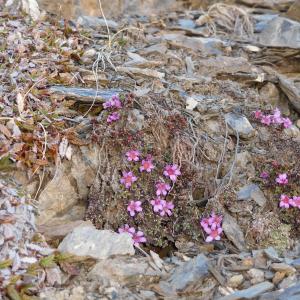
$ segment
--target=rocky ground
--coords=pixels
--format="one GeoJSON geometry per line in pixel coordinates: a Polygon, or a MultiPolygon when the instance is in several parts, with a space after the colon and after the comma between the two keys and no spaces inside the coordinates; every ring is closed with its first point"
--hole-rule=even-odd
{"type": "Polygon", "coordinates": [[[1,299],[260,299],[300,299],[300,185],[300,116],[299,68],[300,2],[287,0],[243,1],[216,3],[202,10],[196,5],[189,9],[144,16],[124,15],[113,20],[87,16],[68,21],[51,14],[29,10],[29,15],[22,13],[16,1],[0,2],[0,34],[1,38],[0,69],[0,281],[1,299]],[[130,160],[127,153],[133,150],[139,151],[136,159],[130,160]],[[177,170],[175,178],[168,173],[168,165],[177,170]],[[165,184],[159,195],[157,185],[158,181],[165,184]],[[137,179],[125,181],[130,171],[137,179]],[[158,195],[161,199],[155,205],[151,203],[158,195]],[[118,232],[126,227],[130,234],[118,232]],[[129,206],[130,201],[140,201],[129,206]]]}

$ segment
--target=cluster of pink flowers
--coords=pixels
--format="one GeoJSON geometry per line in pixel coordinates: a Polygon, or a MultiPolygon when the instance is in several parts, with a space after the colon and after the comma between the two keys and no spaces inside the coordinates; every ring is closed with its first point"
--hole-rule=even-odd
{"type": "MultiPolygon", "coordinates": [[[[104,103],[103,104],[103,108],[107,110],[120,109],[122,108],[122,104],[120,100],[119,96],[115,95],[109,100],[104,103]]],[[[107,123],[112,123],[120,119],[120,115],[119,113],[115,111],[108,115],[107,119],[107,123]]]]}
{"type": "Polygon", "coordinates": [[[140,243],[146,243],[147,240],[146,239],[143,232],[141,231],[135,231],[137,230],[133,227],[131,227],[127,224],[123,225],[125,226],[119,228],[118,231],[120,233],[126,233],[130,235],[132,239],[135,246],[139,246],[140,243]]]}
{"type": "Polygon", "coordinates": [[[300,209],[300,196],[298,196],[288,197],[287,195],[283,194],[282,194],[280,198],[280,200],[279,207],[284,208],[296,207],[300,209]]]}
{"type": "Polygon", "coordinates": [[[155,199],[150,201],[150,202],[153,207],[154,212],[159,212],[160,216],[165,216],[166,214],[169,216],[173,215],[172,214],[172,210],[174,209],[174,204],[171,202],[167,202],[167,201],[162,199],[158,197],[158,198],[155,199]]]}
{"type": "Polygon", "coordinates": [[[277,177],[275,181],[280,185],[284,185],[288,184],[288,177],[286,173],[282,173],[284,174],[279,174],[277,177]]]}
{"type": "MultiPolygon", "coordinates": [[[[157,182],[155,186],[156,188],[156,192],[157,198],[150,201],[150,202],[153,207],[153,211],[159,213],[161,217],[166,215],[171,216],[172,214],[172,210],[174,209],[174,205],[173,202],[167,202],[166,200],[162,199],[161,200],[161,196],[166,196],[169,192],[171,190],[171,186],[168,184],[164,182],[157,182]]],[[[177,179],[178,176],[181,175],[178,165],[174,164],[175,165],[167,165],[164,169],[163,175],[170,178],[170,180],[174,183],[177,179]]]]}
{"type": "MultiPolygon", "coordinates": [[[[144,159],[142,160],[140,168],[139,167],[140,172],[144,172],[143,171],[150,173],[153,170],[155,166],[153,164],[151,155],[147,155],[146,159],[144,159]]],[[[131,162],[136,162],[140,160],[140,152],[137,150],[130,150],[126,152],[126,154],[127,160],[131,162]]]]}
{"type": "Polygon", "coordinates": [[[208,236],[207,236],[205,241],[207,242],[211,242],[214,240],[220,240],[221,238],[221,236],[220,236],[223,231],[222,226],[222,216],[218,215],[217,215],[213,212],[210,217],[201,219],[200,224],[205,232],[206,232],[208,236]]]}
{"type": "Polygon", "coordinates": [[[254,117],[259,120],[260,120],[261,123],[268,126],[272,124],[284,125],[282,126],[285,128],[289,128],[292,126],[292,122],[288,117],[286,118],[282,117],[280,110],[277,108],[276,107],[272,114],[262,114],[264,113],[260,110],[255,111],[254,113],[254,117]]]}
{"type": "MultiPolygon", "coordinates": [[[[150,201],[154,212],[159,213],[160,216],[171,216],[174,208],[174,205],[172,201],[169,202],[161,198],[167,196],[171,188],[170,184],[160,181],[155,184],[157,198],[150,201]]],[[[143,172],[150,173],[156,167],[153,163],[153,159],[151,155],[147,155],[144,159],[141,158],[141,154],[138,150],[132,149],[125,153],[127,161],[132,162],[137,162],[142,161],[138,171],[143,172]]],[[[135,231],[135,229],[126,224],[121,228],[119,228],[119,233],[125,232],[129,233],[132,237],[135,245],[146,242],[146,239],[142,231],[135,231]]],[[[178,165],[174,164],[170,164],[165,167],[163,173],[164,176],[169,178],[174,184],[181,173],[178,165]]],[[[132,171],[122,172],[122,177],[119,182],[127,189],[131,188],[132,184],[138,180],[132,171]]],[[[130,200],[127,206],[127,210],[131,217],[135,217],[136,214],[143,211],[142,202],[138,200],[130,200]]],[[[116,107],[116,104],[111,104],[111,102],[104,107],[108,108],[112,107],[116,107]]]]}

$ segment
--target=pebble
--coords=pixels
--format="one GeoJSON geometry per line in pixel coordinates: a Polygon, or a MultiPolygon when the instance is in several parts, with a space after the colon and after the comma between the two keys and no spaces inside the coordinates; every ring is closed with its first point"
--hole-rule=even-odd
{"type": "Polygon", "coordinates": [[[258,269],[253,268],[251,269],[246,273],[251,277],[251,283],[254,284],[260,283],[264,281],[264,273],[263,271],[258,269]]]}
{"type": "Polygon", "coordinates": [[[285,272],[276,272],[272,280],[272,282],[276,285],[278,285],[284,278],[286,274],[285,272]]]}
{"type": "Polygon", "coordinates": [[[231,288],[236,288],[242,284],[244,280],[244,276],[241,274],[237,275],[235,275],[230,278],[228,282],[228,286],[233,287],[231,288]]]}
{"type": "Polygon", "coordinates": [[[241,138],[248,139],[254,136],[255,134],[255,130],[252,126],[248,119],[245,116],[234,113],[229,113],[225,115],[225,120],[228,125],[233,129],[233,133],[236,135],[238,134],[241,138]]]}

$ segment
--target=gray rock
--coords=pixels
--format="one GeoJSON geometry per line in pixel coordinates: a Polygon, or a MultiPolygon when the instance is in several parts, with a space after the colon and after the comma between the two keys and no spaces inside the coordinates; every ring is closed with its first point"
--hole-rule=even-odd
{"type": "Polygon", "coordinates": [[[182,290],[192,283],[195,282],[199,283],[203,278],[207,277],[209,273],[208,269],[207,260],[208,260],[206,256],[201,254],[196,257],[176,268],[174,272],[168,280],[160,282],[160,288],[170,294],[173,292],[182,290]]]}
{"type": "Polygon", "coordinates": [[[280,89],[282,90],[287,97],[289,101],[298,113],[300,113],[300,91],[298,87],[294,81],[285,76],[281,75],[278,74],[279,84],[280,89]]]}
{"type": "Polygon", "coordinates": [[[46,223],[58,214],[64,211],[68,210],[77,203],[79,198],[76,189],[72,184],[69,177],[66,174],[66,168],[62,163],[58,168],[55,176],[46,186],[42,192],[39,197],[38,206],[39,214],[37,219],[37,223],[41,225],[46,223]]]}
{"type": "Polygon", "coordinates": [[[154,292],[147,290],[140,290],[139,293],[141,295],[142,299],[157,299],[157,298],[154,292]]]}
{"type": "Polygon", "coordinates": [[[87,226],[85,225],[77,227],[63,239],[58,248],[59,251],[70,253],[79,256],[88,256],[97,259],[105,259],[113,255],[131,255],[135,254],[131,237],[127,234],[120,234],[107,230],[98,230],[91,226],[87,226]]]}
{"type": "Polygon", "coordinates": [[[230,216],[229,214],[225,214],[224,216],[222,228],[223,228],[225,234],[230,241],[241,251],[245,249],[246,247],[246,245],[243,232],[242,231],[238,224],[236,223],[235,219],[230,216]]]}
{"type": "Polygon", "coordinates": [[[89,193],[89,189],[92,184],[97,173],[100,147],[97,145],[90,145],[88,146],[82,146],[79,148],[74,150],[71,161],[64,160],[57,168],[55,176],[51,181],[47,183],[44,189],[41,193],[38,200],[38,205],[39,215],[37,219],[37,224],[49,226],[56,225],[63,225],[75,221],[82,220],[85,212],[85,207],[78,205],[82,199],[86,199],[89,193]]]}
{"type": "Polygon", "coordinates": [[[260,300],[278,300],[278,296],[280,295],[280,291],[276,290],[278,291],[268,292],[263,294],[257,299],[260,300]]]}
{"type": "Polygon", "coordinates": [[[248,139],[254,136],[255,135],[255,131],[254,129],[246,117],[235,113],[229,113],[225,115],[225,119],[226,123],[230,126],[233,131],[234,135],[238,133],[240,138],[248,139]]]}
{"type": "Polygon", "coordinates": [[[292,266],[297,269],[300,269],[300,258],[296,258],[298,259],[293,260],[291,263],[292,266]]]}
{"type": "Polygon", "coordinates": [[[193,20],[189,19],[179,19],[178,22],[179,26],[183,27],[184,28],[194,29],[196,26],[195,22],[193,20]]]}
{"type": "Polygon", "coordinates": [[[286,289],[292,286],[298,282],[296,275],[295,274],[293,275],[286,277],[288,278],[283,279],[281,283],[277,286],[281,289],[286,289]]]}
{"type": "Polygon", "coordinates": [[[264,194],[261,190],[258,185],[254,184],[250,184],[243,187],[239,190],[237,194],[238,200],[253,200],[259,205],[262,207],[264,207],[266,203],[267,199],[265,198],[264,194]]]}
{"type": "Polygon", "coordinates": [[[297,284],[284,290],[276,299],[281,300],[299,300],[300,298],[300,283],[297,284]]]}
{"type": "Polygon", "coordinates": [[[149,264],[149,258],[137,258],[119,257],[103,260],[99,261],[88,274],[88,278],[92,280],[97,279],[104,277],[108,279],[119,283],[126,284],[133,283],[138,281],[147,279],[150,281],[152,277],[157,277],[161,276],[161,272],[153,269],[149,264]]]}
{"type": "Polygon", "coordinates": [[[290,115],[290,112],[288,102],[280,97],[280,93],[279,90],[276,85],[270,82],[268,82],[261,88],[259,92],[260,96],[264,102],[264,103],[273,105],[271,106],[274,107],[278,107],[283,114],[286,115],[290,115]]]}
{"type": "Polygon", "coordinates": [[[271,20],[266,26],[264,30],[259,34],[259,42],[264,45],[269,46],[277,47],[281,47],[300,48],[300,23],[286,18],[280,17],[276,17],[271,20]]]}
{"type": "Polygon", "coordinates": [[[219,300],[231,300],[248,299],[252,299],[267,291],[272,290],[274,287],[275,286],[271,283],[266,281],[255,285],[247,289],[237,291],[230,295],[225,296],[218,299],[219,300]]]}
{"type": "Polygon", "coordinates": [[[80,16],[77,21],[78,25],[80,25],[84,27],[91,27],[95,29],[99,28],[100,27],[106,27],[106,23],[107,25],[107,26],[113,29],[116,29],[119,25],[115,21],[111,20],[106,20],[106,21],[102,18],[91,16],[80,16]]]}
{"type": "Polygon", "coordinates": [[[268,258],[272,260],[274,262],[281,262],[282,260],[279,256],[276,250],[272,247],[267,247],[269,248],[264,249],[264,252],[267,257],[268,258]]]}
{"type": "Polygon", "coordinates": [[[263,14],[261,15],[255,15],[253,16],[254,18],[257,22],[256,22],[254,30],[255,30],[255,33],[259,33],[266,29],[267,26],[270,21],[278,16],[278,14],[263,14]]]}
{"type": "Polygon", "coordinates": [[[298,127],[294,125],[293,125],[289,128],[285,128],[284,131],[284,135],[285,133],[288,137],[292,138],[296,138],[300,136],[300,131],[298,127]]]}

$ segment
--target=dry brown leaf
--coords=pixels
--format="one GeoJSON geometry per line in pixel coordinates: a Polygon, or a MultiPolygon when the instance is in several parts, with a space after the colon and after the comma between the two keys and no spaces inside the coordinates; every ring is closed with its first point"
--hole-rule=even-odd
{"type": "Polygon", "coordinates": [[[9,130],[5,125],[1,124],[0,125],[0,132],[2,132],[7,138],[11,138],[11,136],[12,136],[10,131],[9,130]]]}
{"type": "Polygon", "coordinates": [[[37,159],[33,162],[36,164],[40,166],[43,166],[48,165],[48,161],[45,159],[37,159]]]}

